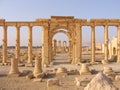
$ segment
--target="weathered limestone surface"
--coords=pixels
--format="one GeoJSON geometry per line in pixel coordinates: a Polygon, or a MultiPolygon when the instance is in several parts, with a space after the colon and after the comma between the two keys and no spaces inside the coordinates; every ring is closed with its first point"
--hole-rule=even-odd
{"type": "Polygon", "coordinates": [[[7,63],[7,26],[4,26],[3,29],[3,59],[2,63],[7,63]]]}
{"type": "Polygon", "coordinates": [[[85,90],[118,90],[118,88],[114,86],[111,80],[106,76],[102,73],[98,73],[91,81],[84,89],[85,90]]]}
{"type": "Polygon", "coordinates": [[[80,71],[79,70],[80,75],[87,75],[91,74],[91,73],[87,64],[82,64],[80,71]]]}
{"type": "Polygon", "coordinates": [[[120,63],[120,26],[118,26],[118,30],[117,43],[118,43],[117,46],[117,62],[120,63]]]}
{"type": "Polygon", "coordinates": [[[35,59],[35,65],[33,73],[35,77],[38,73],[39,74],[43,72],[42,71],[41,61],[37,56],[35,59]]]}
{"type": "Polygon", "coordinates": [[[110,67],[104,67],[103,73],[106,74],[112,74],[113,72],[112,68],[110,67]]]}
{"type": "Polygon", "coordinates": [[[95,61],[95,26],[91,26],[92,30],[91,31],[91,54],[92,52],[91,57],[91,63],[94,63],[95,61]]]}
{"type": "Polygon", "coordinates": [[[15,47],[16,51],[16,57],[18,60],[18,64],[20,61],[20,27],[17,26],[16,29],[16,49],[15,47]]]}
{"type": "Polygon", "coordinates": [[[13,75],[14,76],[15,75],[19,76],[20,73],[18,67],[18,59],[14,58],[12,58],[11,61],[11,66],[8,76],[12,76],[13,75]]]}
{"type": "Polygon", "coordinates": [[[28,64],[32,64],[32,26],[29,26],[28,35],[28,64]]]}
{"type": "Polygon", "coordinates": [[[59,86],[60,85],[60,81],[56,78],[52,78],[54,79],[48,79],[47,82],[47,87],[55,86],[59,86]]]}
{"type": "Polygon", "coordinates": [[[108,26],[107,25],[103,27],[105,28],[104,32],[104,55],[105,55],[104,59],[107,64],[108,60],[108,26]]]}

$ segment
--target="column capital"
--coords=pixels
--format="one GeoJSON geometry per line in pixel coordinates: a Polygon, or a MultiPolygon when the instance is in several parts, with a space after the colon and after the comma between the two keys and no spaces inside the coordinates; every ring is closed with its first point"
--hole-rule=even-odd
{"type": "Polygon", "coordinates": [[[28,28],[32,28],[34,26],[30,25],[29,24],[28,28]]]}
{"type": "Polygon", "coordinates": [[[19,28],[21,27],[21,25],[17,25],[14,27],[19,28]]]}
{"type": "Polygon", "coordinates": [[[91,28],[93,30],[95,30],[95,25],[92,25],[91,28]]]}
{"type": "Polygon", "coordinates": [[[92,27],[95,27],[95,23],[93,22],[94,23],[90,23],[91,28],[92,27]]]}
{"type": "Polygon", "coordinates": [[[106,27],[109,27],[109,25],[105,24],[107,25],[103,25],[104,29],[106,27]]]}
{"type": "Polygon", "coordinates": [[[16,30],[19,31],[20,31],[20,27],[22,26],[16,26],[16,30]]]}

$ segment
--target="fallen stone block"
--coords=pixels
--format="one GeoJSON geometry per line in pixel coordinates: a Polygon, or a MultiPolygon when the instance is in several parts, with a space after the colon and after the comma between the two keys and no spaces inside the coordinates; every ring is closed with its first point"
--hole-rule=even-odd
{"type": "Polygon", "coordinates": [[[47,82],[47,87],[54,86],[59,86],[60,84],[59,80],[56,78],[52,78],[54,79],[48,79],[47,82]]]}
{"type": "Polygon", "coordinates": [[[81,86],[85,87],[91,80],[93,78],[82,77],[84,78],[78,77],[76,77],[75,80],[76,86],[81,86]]]}
{"type": "Polygon", "coordinates": [[[34,77],[34,75],[32,74],[30,74],[26,76],[26,79],[33,79],[34,77]]]}

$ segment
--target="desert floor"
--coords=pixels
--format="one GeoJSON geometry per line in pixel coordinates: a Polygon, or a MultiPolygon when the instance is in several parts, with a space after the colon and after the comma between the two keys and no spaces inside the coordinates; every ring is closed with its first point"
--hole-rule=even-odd
{"type": "MultiPolygon", "coordinates": [[[[69,74],[65,77],[62,77],[51,74],[48,74],[46,78],[43,78],[42,82],[34,82],[32,78],[31,80],[25,78],[25,75],[18,77],[8,77],[7,75],[10,69],[10,66],[0,66],[0,90],[84,90],[84,86],[81,86],[77,87],[75,83],[75,77],[89,77],[93,78],[95,75],[96,74],[90,75],[79,75],[79,73],[75,73],[69,74]],[[58,78],[60,81],[60,86],[47,87],[47,80],[51,78],[58,78]]],[[[54,58],[54,64],[51,66],[44,68],[43,67],[43,71],[52,70],[58,67],[66,67],[69,71],[69,69],[72,70],[80,70],[80,66],[78,65],[74,65],[70,64],[68,60],[67,61],[68,54],[57,54],[54,58]]],[[[105,64],[106,65],[101,64],[95,65],[91,65],[89,66],[90,70],[93,70],[94,69],[98,71],[102,71],[103,69],[103,67],[108,66],[113,67],[111,68],[115,71],[113,72],[120,72],[120,64],[118,64],[114,62],[113,63],[105,64]]],[[[20,71],[25,70],[32,70],[33,72],[34,67],[19,67],[19,69],[20,71]]],[[[113,84],[120,89],[120,81],[113,81],[113,84]]],[[[84,59],[88,60],[86,59],[90,58],[90,55],[83,55],[83,59],[84,59]]],[[[101,57],[103,56],[99,56],[95,58],[100,59],[103,58],[101,57]]]]}

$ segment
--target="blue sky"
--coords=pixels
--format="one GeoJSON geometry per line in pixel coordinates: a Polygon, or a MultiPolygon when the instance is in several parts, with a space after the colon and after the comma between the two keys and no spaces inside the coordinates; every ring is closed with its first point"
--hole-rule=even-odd
{"type": "MultiPolygon", "coordinates": [[[[73,16],[76,18],[85,18],[89,20],[91,18],[120,18],[120,0],[0,0],[0,18],[4,18],[8,21],[33,21],[37,18],[50,18],[51,15],[56,15],[61,16],[59,15],[66,16],[73,16]]],[[[88,27],[84,27],[83,30],[83,42],[86,43],[90,43],[90,28],[88,27]],[[87,40],[86,36],[89,37],[87,40]]],[[[98,27],[97,29],[96,27],[96,36],[97,42],[103,42],[103,38],[104,38],[103,32],[104,32],[102,27],[98,27]]],[[[15,37],[15,30],[11,31],[11,27],[8,34],[9,41],[9,45],[13,45],[15,44],[15,40],[13,40],[15,37]]],[[[114,36],[118,35],[117,34],[117,29],[114,27],[110,27],[109,33],[110,39],[114,36]]],[[[27,31],[21,31],[21,36],[22,34],[21,40],[24,40],[20,42],[27,44],[25,41],[27,40],[27,31]]],[[[39,33],[36,31],[34,33],[34,38],[36,38],[36,40],[39,36],[40,35],[40,39],[41,37],[41,35],[42,34],[36,35],[39,33]]],[[[37,45],[41,44],[34,40],[34,43],[37,45]]],[[[57,39],[58,38],[63,34],[58,34],[60,35],[56,35],[57,39]]],[[[0,36],[0,45],[1,43],[1,37],[2,39],[1,34],[0,36]]],[[[0,30],[0,34],[2,33],[2,30],[0,30]]],[[[40,31],[39,31],[40,34],[42,32],[40,31]]],[[[41,39],[38,40],[42,41],[41,40],[41,39]]],[[[62,39],[64,39],[63,37],[62,39]]]]}

